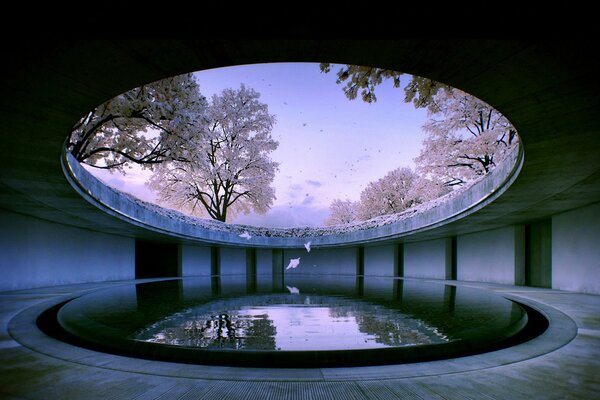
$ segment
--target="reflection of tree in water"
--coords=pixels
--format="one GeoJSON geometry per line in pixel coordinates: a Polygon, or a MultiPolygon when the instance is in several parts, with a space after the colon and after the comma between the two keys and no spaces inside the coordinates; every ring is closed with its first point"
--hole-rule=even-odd
{"type": "Polygon", "coordinates": [[[244,348],[260,350],[275,350],[276,346],[275,338],[276,334],[276,328],[273,324],[272,320],[268,319],[266,315],[263,315],[262,318],[258,318],[254,317],[251,321],[252,322],[246,331],[244,342],[244,348]]]}
{"type": "Polygon", "coordinates": [[[347,319],[351,318],[355,320],[358,326],[360,332],[373,336],[375,342],[384,344],[388,346],[402,346],[441,343],[446,343],[449,339],[436,328],[428,325],[421,320],[402,315],[399,311],[376,305],[367,303],[357,303],[358,308],[347,305],[332,307],[329,314],[334,318],[347,319]]]}
{"type": "Polygon", "coordinates": [[[260,315],[247,315],[239,314],[235,313],[223,313],[212,315],[199,316],[191,321],[184,321],[179,325],[164,327],[157,332],[153,328],[139,335],[138,339],[156,343],[193,347],[210,348],[250,349],[259,350],[274,350],[276,329],[272,321],[268,319],[266,314],[260,315]]]}
{"type": "Polygon", "coordinates": [[[367,333],[375,336],[375,341],[390,346],[400,346],[424,344],[441,343],[446,341],[434,334],[433,329],[414,321],[409,326],[401,321],[391,321],[387,319],[379,318],[373,315],[357,315],[355,317],[361,332],[367,333]]]}
{"type": "Polygon", "coordinates": [[[277,330],[264,307],[284,305],[298,307],[326,307],[329,311],[330,323],[340,322],[355,323],[359,331],[368,336],[371,341],[387,346],[408,346],[418,344],[443,343],[450,340],[436,326],[435,319],[430,318],[426,320],[414,318],[395,307],[338,296],[305,296],[297,295],[266,295],[253,297],[250,302],[249,298],[219,299],[171,315],[151,324],[134,335],[135,340],[182,346],[205,348],[263,350],[273,350],[277,349],[276,338],[277,330]]]}

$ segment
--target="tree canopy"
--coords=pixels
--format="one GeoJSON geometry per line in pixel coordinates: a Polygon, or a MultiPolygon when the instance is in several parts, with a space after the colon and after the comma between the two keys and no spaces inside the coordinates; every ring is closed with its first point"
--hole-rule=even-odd
{"type": "MultiPolygon", "coordinates": [[[[375,92],[375,88],[387,80],[391,80],[395,88],[401,88],[401,77],[405,73],[398,71],[390,70],[372,67],[347,64],[340,67],[336,73],[337,77],[336,83],[341,84],[345,82],[343,90],[348,99],[353,100],[357,98],[359,91],[363,101],[370,103],[376,102],[377,98],[375,92]]],[[[432,98],[441,89],[451,89],[447,85],[425,78],[412,75],[410,82],[404,87],[405,99],[406,103],[412,102],[416,108],[428,107],[431,103],[432,98]]],[[[327,73],[331,72],[331,63],[321,63],[320,68],[321,72],[327,73]]]]}
{"type": "Polygon", "coordinates": [[[419,156],[415,159],[418,171],[442,182],[447,186],[457,186],[490,172],[497,164],[503,160],[518,140],[516,130],[506,118],[496,110],[477,98],[457,89],[441,90],[432,98],[432,104],[428,111],[429,119],[423,128],[427,135],[419,156]]]}
{"type": "Polygon", "coordinates": [[[214,95],[206,111],[204,119],[189,127],[192,132],[186,136],[192,139],[182,145],[182,152],[187,155],[185,160],[174,159],[157,166],[150,182],[150,187],[156,191],[160,202],[197,215],[207,215],[214,219],[225,222],[228,216],[241,212],[253,211],[260,213],[265,213],[275,200],[275,192],[271,185],[279,165],[270,159],[270,155],[278,146],[278,142],[272,139],[271,132],[275,122],[275,117],[268,113],[267,105],[259,101],[260,93],[242,85],[238,90],[226,89],[219,95],[214,95]]]}
{"type": "Polygon", "coordinates": [[[441,196],[449,191],[441,185],[431,180],[424,178],[407,167],[400,167],[389,172],[383,177],[375,181],[370,182],[361,192],[359,201],[355,202],[348,200],[334,200],[330,206],[330,215],[325,225],[334,225],[367,220],[379,216],[399,213],[412,207],[441,196]]]}
{"type": "Polygon", "coordinates": [[[325,220],[325,225],[330,226],[350,223],[358,220],[358,214],[359,202],[354,202],[348,199],[344,200],[338,199],[334,199],[330,206],[330,214],[326,221],[325,220]]]}
{"type": "Polygon", "coordinates": [[[97,107],[81,118],[73,128],[66,147],[78,161],[98,168],[121,170],[130,163],[136,163],[148,168],[168,160],[183,160],[187,156],[181,152],[181,145],[188,141],[189,126],[204,118],[207,102],[201,94],[192,74],[185,74],[135,88],[111,99],[97,107]]]}
{"type": "MultiPolygon", "coordinates": [[[[465,92],[423,77],[413,76],[402,89],[402,72],[371,67],[346,64],[340,67],[336,74],[338,84],[344,84],[343,91],[348,99],[353,100],[360,96],[364,102],[372,103],[377,101],[375,89],[385,81],[391,81],[393,86],[404,90],[404,102],[413,104],[415,108],[427,108],[428,120],[423,126],[426,137],[419,155],[415,160],[418,174],[408,168],[400,167],[390,172],[382,178],[369,184],[362,192],[358,202],[335,200],[330,207],[329,225],[369,219],[377,216],[397,213],[448,192],[453,187],[459,186],[489,172],[504,159],[518,140],[517,131],[503,115],[483,101],[465,92]]],[[[332,64],[322,63],[319,68],[325,73],[331,72],[332,64]]]]}
{"type": "MultiPolygon", "coordinates": [[[[483,101],[469,94],[441,83],[422,77],[412,76],[409,82],[404,86],[405,102],[410,102],[417,108],[426,108],[429,119],[423,128],[427,136],[423,143],[423,148],[416,159],[417,171],[449,187],[458,186],[490,171],[505,157],[518,140],[517,131],[503,115],[483,101]]],[[[371,103],[376,101],[375,88],[387,80],[391,80],[394,87],[401,88],[402,84],[401,80],[402,72],[371,67],[352,65],[343,65],[337,72],[337,84],[345,83],[343,90],[349,99],[356,99],[359,93],[364,101],[371,103]]],[[[331,72],[331,64],[321,63],[320,70],[326,73],[331,72]]]]}

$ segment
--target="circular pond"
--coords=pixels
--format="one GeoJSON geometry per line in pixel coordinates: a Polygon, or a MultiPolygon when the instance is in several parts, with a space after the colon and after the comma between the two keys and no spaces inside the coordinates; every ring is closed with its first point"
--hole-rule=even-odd
{"type": "Polygon", "coordinates": [[[367,365],[413,362],[454,357],[492,350],[511,343],[527,327],[528,313],[521,305],[490,292],[471,288],[390,278],[302,276],[287,278],[233,276],[217,278],[192,278],[126,285],[87,294],[67,302],[58,310],[57,319],[62,329],[79,343],[98,350],[150,359],[191,363],[251,366],[296,367],[367,365]]]}

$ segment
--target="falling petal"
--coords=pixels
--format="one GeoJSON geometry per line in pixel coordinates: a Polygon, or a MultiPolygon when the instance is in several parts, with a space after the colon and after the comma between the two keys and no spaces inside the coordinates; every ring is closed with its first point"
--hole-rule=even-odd
{"type": "Polygon", "coordinates": [[[295,287],[291,287],[286,285],[286,287],[292,295],[293,294],[300,294],[300,293],[299,289],[295,287]]]}
{"type": "Polygon", "coordinates": [[[308,241],[308,242],[304,244],[305,249],[306,247],[307,252],[310,252],[311,248],[311,241],[308,241]]]}
{"type": "Polygon", "coordinates": [[[290,261],[286,269],[286,270],[290,269],[294,269],[294,268],[298,267],[298,266],[300,262],[300,257],[295,259],[290,259],[290,261]]]}
{"type": "Polygon", "coordinates": [[[248,231],[244,231],[243,233],[239,235],[239,237],[244,238],[248,240],[250,240],[252,236],[250,235],[248,231]]]}

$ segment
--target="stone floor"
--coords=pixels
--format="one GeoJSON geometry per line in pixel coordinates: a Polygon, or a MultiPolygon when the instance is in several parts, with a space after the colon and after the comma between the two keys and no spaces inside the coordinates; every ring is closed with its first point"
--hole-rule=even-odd
{"type": "Polygon", "coordinates": [[[103,283],[62,286],[0,293],[0,399],[302,399],[591,399],[600,397],[600,296],[551,290],[477,283],[451,282],[491,290],[534,306],[551,320],[550,328],[538,338],[514,347],[480,355],[431,362],[375,367],[291,369],[241,368],[190,365],[150,361],[99,353],[65,344],[44,335],[35,325],[35,319],[41,311],[67,297],[126,282],[103,283]]]}

